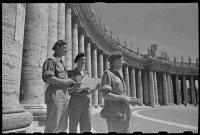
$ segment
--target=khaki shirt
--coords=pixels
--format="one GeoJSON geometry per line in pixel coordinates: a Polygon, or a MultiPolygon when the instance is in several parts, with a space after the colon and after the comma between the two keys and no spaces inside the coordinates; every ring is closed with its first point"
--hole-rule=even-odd
{"type": "MultiPolygon", "coordinates": [[[[68,77],[67,70],[64,66],[62,60],[58,57],[51,57],[53,58],[49,58],[44,62],[43,66],[42,77],[44,82],[49,83],[47,82],[46,82],[45,78],[48,76],[54,76],[61,79],[67,79],[68,77]]],[[[62,85],[57,85],[49,84],[49,85],[46,90],[45,93],[45,103],[52,98],[54,97],[51,97],[56,95],[54,95],[56,90],[59,89],[57,90],[64,89],[62,90],[66,89],[66,87],[62,85]]],[[[67,96],[68,95],[68,91],[67,91],[63,93],[67,96]]]]}
{"type": "MultiPolygon", "coordinates": [[[[105,104],[103,109],[102,110],[100,114],[102,118],[115,120],[118,121],[118,120],[122,121],[126,121],[130,119],[129,114],[130,116],[130,109],[129,105],[128,105],[122,101],[118,100],[105,100],[105,104]]],[[[122,94],[126,95],[126,87],[125,83],[123,79],[122,73],[121,73],[118,71],[105,70],[101,81],[101,87],[100,91],[104,91],[114,93],[112,94],[120,95],[122,94]]]]}
{"type": "MultiPolygon", "coordinates": [[[[73,78],[76,82],[81,82],[82,78],[85,77],[89,77],[89,75],[90,77],[89,72],[85,71],[83,71],[83,75],[78,71],[77,67],[73,70],[69,70],[68,72],[68,76],[69,78],[73,78]]],[[[75,92],[71,94],[71,96],[79,94],[80,96],[80,94],[84,95],[82,94],[87,94],[87,92],[85,91],[81,91],[83,92],[75,92]]]]}

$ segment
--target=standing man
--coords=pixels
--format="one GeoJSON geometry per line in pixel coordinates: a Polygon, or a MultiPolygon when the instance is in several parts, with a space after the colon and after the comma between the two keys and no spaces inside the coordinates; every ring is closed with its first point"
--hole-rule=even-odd
{"type": "Polygon", "coordinates": [[[65,68],[62,61],[61,57],[65,55],[66,54],[68,50],[68,46],[66,41],[64,40],[58,40],[54,45],[52,49],[53,50],[55,51],[52,58],[49,58],[44,62],[43,67],[42,77],[44,81],[45,82],[49,84],[45,92],[45,102],[47,105],[47,113],[46,124],[45,128],[44,133],[66,132],[68,124],[68,107],[69,93],[76,91],[80,86],[80,84],[68,78],[67,70],[65,68]],[[74,87],[69,87],[72,86],[74,87]]]}
{"type": "MultiPolygon", "coordinates": [[[[70,100],[69,103],[69,133],[77,133],[77,128],[79,122],[80,128],[80,133],[86,132],[90,132],[91,130],[91,108],[90,95],[88,95],[92,93],[92,89],[91,91],[90,88],[86,87],[88,88],[79,88],[79,90],[71,94],[70,100]]],[[[86,62],[86,58],[84,53],[79,53],[75,58],[74,63],[77,63],[77,66],[74,70],[68,71],[68,75],[69,77],[73,77],[77,82],[80,82],[81,81],[83,77],[89,77],[89,72],[85,71],[84,69],[86,62]]]]}
{"type": "Polygon", "coordinates": [[[102,118],[106,119],[107,124],[108,128],[108,132],[127,133],[129,133],[130,115],[130,108],[129,103],[133,104],[138,101],[134,99],[132,99],[126,95],[126,87],[125,82],[123,79],[122,67],[124,62],[123,56],[121,52],[119,51],[115,51],[109,56],[108,60],[110,64],[110,69],[104,71],[104,73],[101,82],[101,86],[100,90],[102,93],[105,103],[104,107],[101,111],[100,114],[102,118]]]}

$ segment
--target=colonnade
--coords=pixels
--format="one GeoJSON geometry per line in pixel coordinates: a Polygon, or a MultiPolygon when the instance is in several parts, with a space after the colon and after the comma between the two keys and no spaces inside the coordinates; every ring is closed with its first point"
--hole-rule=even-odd
{"type": "MultiPolygon", "coordinates": [[[[45,118],[46,114],[46,106],[44,102],[44,92],[46,86],[42,79],[42,66],[44,62],[48,57],[52,57],[53,53],[52,47],[57,40],[65,38],[69,46],[69,50],[63,58],[67,70],[74,69],[76,65],[74,62],[75,57],[78,53],[83,52],[86,54],[87,61],[84,69],[89,72],[91,78],[101,78],[105,69],[109,69],[108,54],[99,49],[99,45],[95,44],[91,36],[87,34],[83,24],[75,11],[69,3],[49,3],[9,4],[3,3],[2,8],[3,14],[2,18],[3,38],[3,60],[2,64],[3,68],[2,91],[3,131],[26,127],[35,119],[45,118]]],[[[161,71],[154,71],[146,69],[142,69],[128,65],[126,62],[123,69],[124,78],[127,90],[126,94],[132,97],[143,99],[143,105],[151,105],[149,106],[164,105],[181,104],[182,101],[189,103],[188,97],[190,97],[192,104],[199,102],[198,92],[193,82],[199,77],[179,75],[176,75],[161,71]],[[189,77],[190,84],[190,95],[188,95],[186,81],[189,77]]],[[[101,92],[97,91],[91,95],[91,102],[94,107],[104,106],[104,102],[101,92]]]]}

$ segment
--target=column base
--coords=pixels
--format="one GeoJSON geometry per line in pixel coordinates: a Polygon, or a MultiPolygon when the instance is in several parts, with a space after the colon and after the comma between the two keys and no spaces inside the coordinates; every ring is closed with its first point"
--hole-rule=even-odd
{"type": "Polygon", "coordinates": [[[33,116],[41,116],[46,115],[47,111],[47,108],[45,104],[22,104],[25,109],[33,114],[33,116]]]}
{"type": "Polygon", "coordinates": [[[2,120],[3,118],[2,131],[3,133],[18,132],[25,132],[28,127],[29,125],[30,127],[32,120],[33,122],[33,116],[30,112],[26,111],[25,112],[17,113],[3,114],[2,117],[3,115],[2,120]]]}

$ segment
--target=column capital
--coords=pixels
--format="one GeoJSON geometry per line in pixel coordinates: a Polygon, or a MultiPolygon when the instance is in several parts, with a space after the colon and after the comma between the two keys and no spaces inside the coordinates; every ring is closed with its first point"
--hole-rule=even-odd
{"type": "Polygon", "coordinates": [[[100,49],[97,50],[99,54],[104,54],[104,51],[100,49]]]}
{"type": "Polygon", "coordinates": [[[79,17],[75,15],[73,16],[72,17],[72,23],[78,24],[79,20],[79,17]]]}
{"type": "Polygon", "coordinates": [[[78,29],[79,31],[78,30],[79,34],[84,35],[85,33],[85,29],[82,27],[81,27],[78,29]]]}

